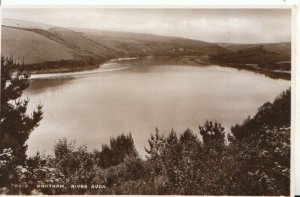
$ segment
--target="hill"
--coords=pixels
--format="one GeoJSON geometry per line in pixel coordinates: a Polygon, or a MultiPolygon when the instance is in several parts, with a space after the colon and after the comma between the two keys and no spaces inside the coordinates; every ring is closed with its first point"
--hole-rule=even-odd
{"type": "Polygon", "coordinates": [[[219,43],[218,45],[223,47],[227,49],[232,52],[235,52],[251,48],[260,47],[262,47],[265,51],[277,53],[282,55],[288,59],[290,59],[291,55],[291,43],[289,42],[283,42],[279,43],[268,43],[250,44],[243,44],[225,43],[219,43]]]}
{"type": "Polygon", "coordinates": [[[273,43],[251,44],[217,43],[217,44],[184,38],[147,34],[124,32],[108,31],[78,28],[67,28],[47,25],[39,23],[10,19],[2,19],[2,56],[7,57],[13,55],[16,61],[24,64],[24,68],[31,72],[43,73],[48,72],[64,72],[84,70],[98,68],[100,64],[111,59],[118,58],[156,56],[168,56],[172,57],[189,56],[205,56],[210,62],[221,64],[226,66],[234,64],[235,67],[249,69],[253,70],[253,66],[255,66],[255,71],[260,70],[276,72],[285,75],[285,78],[291,75],[286,72],[291,70],[291,43],[273,43]]]}
{"type": "Polygon", "coordinates": [[[275,50],[272,51],[268,49],[266,49],[266,47],[262,45],[257,46],[247,48],[249,47],[234,51],[226,52],[222,54],[215,55],[212,59],[220,60],[226,62],[235,63],[256,64],[261,64],[277,62],[290,61],[290,54],[288,54],[284,52],[275,52],[275,50]]]}
{"type": "Polygon", "coordinates": [[[283,43],[261,44],[236,44],[222,43],[218,45],[223,47],[228,50],[224,53],[219,54],[211,56],[211,61],[221,64],[227,65],[235,67],[258,71],[262,72],[266,72],[277,77],[286,78],[286,79],[290,78],[291,64],[291,43],[283,43]]]}
{"type": "Polygon", "coordinates": [[[20,62],[24,62],[24,64],[34,66],[36,68],[46,63],[48,68],[52,65],[56,65],[63,60],[65,65],[68,62],[81,62],[80,65],[89,64],[91,59],[97,65],[102,62],[113,58],[128,57],[151,56],[172,56],[195,55],[213,55],[225,52],[227,50],[216,44],[183,38],[162,36],[147,34],[132,33],[124,32],[115,32],[85,29],[56,27],[32,22],[7,19],[3,19],[2,28],[2,56],[10,56],[11,54],[20,62]]]}

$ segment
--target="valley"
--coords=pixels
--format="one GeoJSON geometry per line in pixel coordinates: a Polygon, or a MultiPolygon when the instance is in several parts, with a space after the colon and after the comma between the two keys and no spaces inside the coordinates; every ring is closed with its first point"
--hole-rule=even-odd
{"type": "Polygon", "coordinates": [[[9,19],[3,19],[2,26],[2,57],[8,57],[12,56],[19,64],[17,69],[24,69],[31,73],[49,73],[72,72],[97,69],[103,64],[113,59],[126,58],[162,57],[164,56],[172,58],[179,57],[188,58],[193,62],[202,65],[203,61],[231,67],[250,70],[262,73],[272,77],[290,79],[291,63],[291,43],[234,44],[230,43],[212,43],[184,38],[147,34],[98,30],[78,28],[67,28],[51,26],[32,22],[9,19]]]}

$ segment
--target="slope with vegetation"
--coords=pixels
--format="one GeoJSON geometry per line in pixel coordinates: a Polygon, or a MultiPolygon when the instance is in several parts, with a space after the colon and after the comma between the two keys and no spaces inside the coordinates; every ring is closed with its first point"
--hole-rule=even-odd
{"type": "Polygon", "coordinates": [[[179,57],[190,56],[193,62],[192,56],[205,56],[207,61],[223,65],[246,69],[264,73],[271,77],[290,78],[291,62],[291,43],[234,44],[228,43],[221,43],[217,44],[183,38],[124,32],[116,32],[77,28],[67,28],[51,26],[32,22],[8,19],[3,19],[2,24],[2,55],[7,57],[13,54],[16,61],[25,65],[19,65],[19,69],[24,69],[32,73],[68,72],[99,68],[100,64],[111,59],[131,57],[160,56],[179,57]]]}
{"type": "Polygon", "coordinates": [[[99,67],[99,64],[114,58],[154,56],[171,56],[175,57],[189,55],[207,55],[220,53],[226,50],[216,44],[182,38],[133,33],[119,32],[113,32],[96,30],[82,29],[71,29],[59,27],[45,26],[40,24],[23,21],[12,20],[8,19],[3,19],[2,30],[2,56],[10,56],[12,53],[17,61],[25,64],[24,68],[29,71],[44,72],[52,72],[51,71],[61,72],[61,70],[74,71],[95,68],[99,67]],[[90,65],[91,60],[94,64],[90,65]]]}
{"type": "Polygon", "coordinates": [[[261,44],[228,44],[224,43],[218,45],[222,46],[228,50],[227,52],[211,56],[211,61],[215,62],[219,64],[252,70],[256,71],[261,72],[270,76],[285,78],[290,79],[291,63],[291,43],[283,43],[261,44]]]}
{"type": "Polygon", "coordinates": [[[281,42],[279,43],[268,43],[250,44],[242,44],[224,43],[219,43],[219,46],[221,46],[227,49],[232,52],[235,52],[246,49],[258,47],[262,47],[267,51],[276,53],[281,54],[287,58],[288,59],[290,59],[291,55],[291,43],[289,42],[281,42]]]}

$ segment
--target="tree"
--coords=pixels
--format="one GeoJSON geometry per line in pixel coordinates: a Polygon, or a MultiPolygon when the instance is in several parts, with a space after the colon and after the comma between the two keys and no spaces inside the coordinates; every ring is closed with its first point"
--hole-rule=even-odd
{"type": "Polygon", "coordinates": [[[166,139],[166,144],[163,150],[161,155],[162,163],[162,172],[164,176],[168,177],[168,181],[170,185],[173,185],[178,183],[178,178],[179,178],[177,173],[180,167],[179,164],[182,157],[182,149],[181,144],[180,144],[176,133],[173,128],[166,139]]]}
{"type": "Polygon", "coordinates": [[[279,127],[283,126],[288,127],[290,126],[291,116],[291,87],[282,93],[277,97],[276,97],[273,103],[269,102],[264,103],[261,107],[258,108],[258,112],[256,114],[253,118],[249,117],[240,125],[238,123],[231,128],[232,134],[230,138],[230,141],[238,140],[239,141],[250,136],[254,134],[259,136],[263,130],[267,127],[279,127]]]}
{"type": "Polygon", "coordinates": [[[37,106],[36,110],[33,111],[31,115],[27,115],[27,107],[29,102],[29,98],[25,99],[21,99],[24,90],[28,88],[30,84],[30,76],[27,72],[23,71],[18,71],[16,68],[19,66],[13,60],[13,58],[1,58],[1,109],[0,132],[0,150],[11,148],[19,163],[23,163],[26,157],[27,144],[26,143],[27,140],[32,131],[38,126],[43,114],[41,105],[37,106]]]}
{"type": "Polygon", "coordinates": [[[188,129],[187,130],[183,132],[180,136],[180,137],[179,141],[183,144],[196,143],[198,142],[197,134],[196,136],[192,131],[193,130],[188,129]]]}
{"type": "Polygon", "coordinates": [[[255,116],[247,119],[240,125],[235,125],[232,129],[231,142],[228,151],[228,153],[232,155],[237,165],[234,167],[235,171],[231,176],[235,183],[236,188],[230,188],[230,195],[242,194],[245,195],[288,195],[290,187],[290,133],[291,89],[288,89],[275,99],[273,103],[267,102],[261,106],[255,116]]]}
{"type": "Polygon", "coordinates": [[[164,136],[159,134],[159,130],[156,126],[155,131],[155,135],[151,134],[150,139],[148,139],[149,148],[148,150],[145,146],[145,150],[148,155],[146,155],[147,160],[148,158],[148,163],[151,165],[152,173],[156,175],[160,175],[162,171],[163,166],[162,165],[161,155],[164,150],[166,142],[164,136]]]}
{"type": "Polygon", "coordinates": [[[188,129],[187,128],[180,136],[179,141],[181,145],[182,151],[183,156],[187,156],[191,158],[192,158],[200,156],[198,154],[202,151],[200,151],[202,148],[202,144],[199,140],[196,134],[194,134],[192,130],[188,129]]]}
{"type": "Polygon", "coordinates": [[[214,150],[218,152],[220,152],[224,149],[225,143],[225,135],[224,128],[220,123],[211,121],[206,121],[204,125],[205,126],[199,126],[200,132],[201,136],[202,135],[204,147],[208,148],[206,149],[209,150],[214,150]]]}
{"type": "Polygon", "coordinates": [[[53,163],[55,164],[52,166],[59,170],[64,176],[64,183],[69,184],[77,182],[78,183],[83,183],[90,184],[96,174],[93,172],[94,166],[94,158],[92,153],[88,151],[86,145],[76,146],[76,141],[69,141],[65,138],[63,138],[58,141],[55,145],[54,149],[55,157],[53,163]]]}
{"type": "Polygon", "coordinates": [[[116,165],[124,161],[125,157],[129,156],[137,158],[138,157],[138,153],[135,147],[133,138],[132,137],[131,133],[130,133],[127,135],[121,134],[115,138],[111,138],[110,141],[110,146],[112,154],[111,157],[112,157],[113,165],[116,165]]]}
{"type": "Polygon", "coordinates": [[[155,159],[156,158],[161,154],[162,149],[163,149],[165,144],[165,140],[163,135],[159,135],[159,131],[157,127],[155,129],[155,135],[151,134],[150,139],[148,139],[149,147],[149,149],[145,148],[145,150],[149,156],[145,156],[150,159],[151,158],[155,159]]]}
{"type": "Polygon", "coordinates": [[[94,151],[94,152],[98,165],[104,168],[120,164],[120,163],[124,162],[125,158],[128,157],[136,158],[138,157],[138,153],[135,147],[133,139],[131,134],[126,135],[122,134],[115,138],[111,138],[110,141],[110,146],[106,145],[102,145],[102,151],[94,151]]]}
{"type": "Polygon", "coordinates": [[[102,147],[102,151],[95,150],[94,152],[96,160],[97,160],[97,164],[102,167],[106,168],[112,165],[112,152],[110,148],[107,144],[103,144],[102,147]]]}

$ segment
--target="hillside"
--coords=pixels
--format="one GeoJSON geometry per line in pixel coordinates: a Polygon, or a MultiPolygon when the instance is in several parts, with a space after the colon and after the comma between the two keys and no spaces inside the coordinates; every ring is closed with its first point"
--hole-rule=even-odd
{"type": "Polygon", "coordinates": [[[286,72],[291,70],[291,43],[270,43],[255,44],[211,43],[183,38],[148,34],[108,31],[78,28],[71,28],[57,27],[33,22],[10,19],[2,19],[2,56],[7,57],[12,55],[18,63],[23,63],[26,70],[37,73],[77,71],[98,68],[100,64],[111,59],[118,58],[133,57],[156,56],[168,56],[172,57],[189,56],[200,56],[205,55],[211,62],[226,65],[253,70],[254,65],[256,70],[273,71],[282,75],[282,70],[285,78],[289,78],[290,74],[286,72]]]}
{"type": "Polygon", "coordinates": [[[269,63],[286,61],[290,61],[290,56],[289,58],[287,54],[283,53],[276,52],[268,50],[262,45],[258,46],[256,46],[239,50],[235,51],[227,52],[223,54],[214,55],[212,59],[214,59],[226,62],[235,63],[256,64],[264,64],[269,63]]]}
{"type": "Polygon", "coordinates": [[[228,50],[227,52],[211,56],[211,61],[220,64],[257,71],[267,73],[277,77],[288,79],[290,78],[291,64],[291,43],[283,43],[261,44],[242,44],[240,45],[236,44],[232,45],[227,43],[223,43],[218,46],[222,46],[228,50]]]}
{"type": "Polygon", "coordinates": [[[12,27],[8,27],[4,26],[2,29],[2,56],[6,57],[12,54],[18,61],[22,61],[24,56],[24,63],[27,64],[36,63],[46,61],[52,61],[64,59],[73,59],[73,51],[64,45],[60,43],[50,39],[46,38],[42,35],[31,31],[26,31],[22,29],[12,27]]]}
{"type": "Polygon", "coordinates": [[[227,49],[232,52],[235,52],[247,49],[261,46],[263,49],[269,52],[273,52],[281,54],[289,59],[291,56],[291,43],[289,42],[282,42],[280,43],[269,43],[251,44],[242,44],[224,43],[219,43],[219,46],[221,46],[227,49]]]}
{"type": "Polygon", "coordinates": [[[71,29],[60,27],[55,27],[32,22],[3,19],[2,28],[2,56],[8,56],[13,55],[17,61],[22,62],[24,57],[24,64],[29,65],[43,65],[40,63],[47,63],[48,66],[54,65],[63,60],[67,62],[94,60],[94,62],[100,63],[109,59],[123,57],[152,56],[167,56],[196,55],[212,55],[225,52],[227,50],[216,44],[182,38],[123,32],[114,32],[86,29],[71,29]]]}

